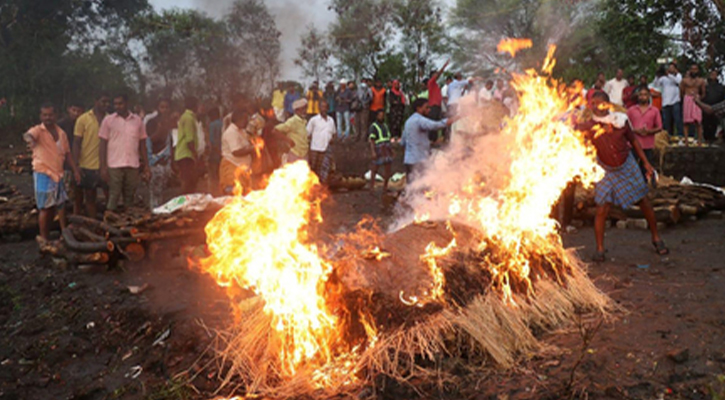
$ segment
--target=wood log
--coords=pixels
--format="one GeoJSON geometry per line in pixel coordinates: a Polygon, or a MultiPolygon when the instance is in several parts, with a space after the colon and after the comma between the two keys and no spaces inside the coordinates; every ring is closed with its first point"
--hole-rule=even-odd
{"type": "MultiPolygon", "coordinates": [[[[653,207],[655,215],[656,220],[659,222],[663,222],[669,224],[677,224],[681,218],[681,214],[680,209],[674,205],[665,206],[653,207]]],[[[631,218],[638,218],[636,219],[644,218],[644,214],[638,206],[635,206],[623,211],[627,216],[631,218]]]]}
{"type": "Polygon", "coordinates": [[[91,230],[84,226],[74,226],[74,235],[78,238],[82,238],[86,241],[97,242],[102,242],[107,239],[103,236],[91,231],[91,230]]]}
{"type": "Polygon", "coordinates": [[[144,247],[139,243],[131,243],[123,247],[119,247],[119,252],[131,261],[138,262],[144,259],[146,253],[144,247]]]}
{"type": "Polygon", "coordinates": [[[69,252],[63,256],[68,262],[75,265],[84,264],[108,264],[110,260],[110,256],[107,252],[85,253],[69,252]]]}
{"type": "Polygon", "coordinates": [[[84,226],[88,227],[90,229],[103,232],[105,233],[107,238],[113,236],[119,237],[123,236],[127,236],[130,232],[112,226],[104,222],[94,219],[83,216],[77,215],[72,215],[68,217],[68,221],[73,224],[84,226]]]}
{"type": "Polygon", "coordinates": [[[146,241],[162,240],[166,239],[170,239],[188,236],[202,235],[206,234],[205,233],[204,229],[196,228],[189,228],[185,229],[169,230],[164,231],[152,232],[140,232],[133,235],[134,238],[146,241]]]}
{"type": "Polygon", "coordinates": [[[62,235],[63,241],[67,248],[76,252],[89,253],[102,252],[106,251],[111,252],[115,249],[115,245],[111,241],[95,242],[81,242],[77,240],[73,232],[74,228],[74,225],[69,225],[66,229],[62,230],[62,235]]]}
{"type": "Polygon", "coordinates": [[[684,204],[679,204],[679,209],[682,213],[684,215],[690,216],[697,215],[701,212],[700,208],[694,205],[684,204]]]}

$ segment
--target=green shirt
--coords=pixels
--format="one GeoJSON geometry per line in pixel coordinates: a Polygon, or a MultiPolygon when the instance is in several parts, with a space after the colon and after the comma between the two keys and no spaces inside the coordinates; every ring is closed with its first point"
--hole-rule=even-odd
{"type": "Polygon", "coordinates": [[[309,149],[309,139],[306,128],[306,121],[302,118],[295,114],[284,123],[276,126],[275,129],[289,137],[295,144],[291,151],[295,155],[302,158],[306,157],[309,149]]]}
{"type": "Polygon", "coordinates": [[[198,145],[197,128],[197,122],[195,114],[193,111],[187,109],[180,118],[178,122],[178,138],[175,150],[174,159],[177,161],[187,158],[196,158],[196,155],[189,148],[188,143],[194,143],[194,148],[196,149],[198,145]]]}

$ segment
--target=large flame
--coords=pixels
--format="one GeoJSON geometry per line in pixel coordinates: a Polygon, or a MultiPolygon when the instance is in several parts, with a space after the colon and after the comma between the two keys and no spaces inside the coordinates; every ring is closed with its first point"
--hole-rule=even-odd
{"type": "Polygon", "coordinates": [[[252,192],[246,197],[237,196],[214,217],[206,227],[207,243],[211,256],[201,261],[201,268],[214,276],[219,284],[227,286],[235,283],[240,287],[250,289],[264,300],[264,309],[272,318],[272,327],[276,333],[280,367],[284,375],[293,375],[299,365],[309,360],[328,361],[330,356],[330,340],[336,327],[336,318],[328,311],[324,294],[324,285],[331,271],[331,265],[321,259],[315,246],[307,243],[306,229],[310,218],[320,218],[318,204],[309,198],[309,192],[318,182],[305,163],[299,162],[278,170],[271,178],[265,190],[252,192]]]}
{"type": "Polygon", "coordinates": [[[509,53],[513,58],[518,51],[532,47],[533,43],[531,39],[521,38],[508,38],[500,41],[497,47],[497,51],[501,53],[509,53]]]}

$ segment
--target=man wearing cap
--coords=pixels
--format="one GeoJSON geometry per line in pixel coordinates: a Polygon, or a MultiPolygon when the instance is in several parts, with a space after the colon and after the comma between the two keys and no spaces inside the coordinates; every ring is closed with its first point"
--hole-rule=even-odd
{"type": "Polygon", "coordinates": [[[286,156],[286,163],[291,163],[300,160],[306,160],[309,148],[309,140],[306,126],[308,122],[304,119],[306,112],[308,103],[306,99],[299,99],[292,103],[294,114],[287,121],[282,124],[277,125],[274,129],[278,132],[283,134],[293,141],[294,145],[290,151],[286,156]]]}
{"type": "Polygon", "coordinates": [[[348,138],[350,134],[350,106],[354,96],[352,92],[347,88],[347,80],[343,79],[340,81],[340,85],[335,98],[336,110],[337,130],[338,138],[348,138]],[[345,127],[343,132],[343,122],[345,127]]]}

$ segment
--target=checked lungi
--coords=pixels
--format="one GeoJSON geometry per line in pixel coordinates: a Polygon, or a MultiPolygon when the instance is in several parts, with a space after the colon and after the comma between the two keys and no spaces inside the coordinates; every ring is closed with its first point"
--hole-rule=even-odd
{"type": "Polygon", "coordinates": [[[309,163],[311,169],[318,177],[321,183],[325,183],[327,180],[332,167],[332,156],[330,153],[329,148],[328,151],[322,152],[315,151],[311,151],[308,153],[309,163]]]}
{"type": "Polygon", "coordinates": [[[630,153],[625,163],[618,167],[613,168],[602,163],[599,163],[605,171],[605,177],[595,185],[595,201],[597,205],[603,205],[606,203],[611,203],[625,209],[636,203],[645,197],[648,191],[648,187],[643,178],[640,170],[631,153],[630,153]]]}

